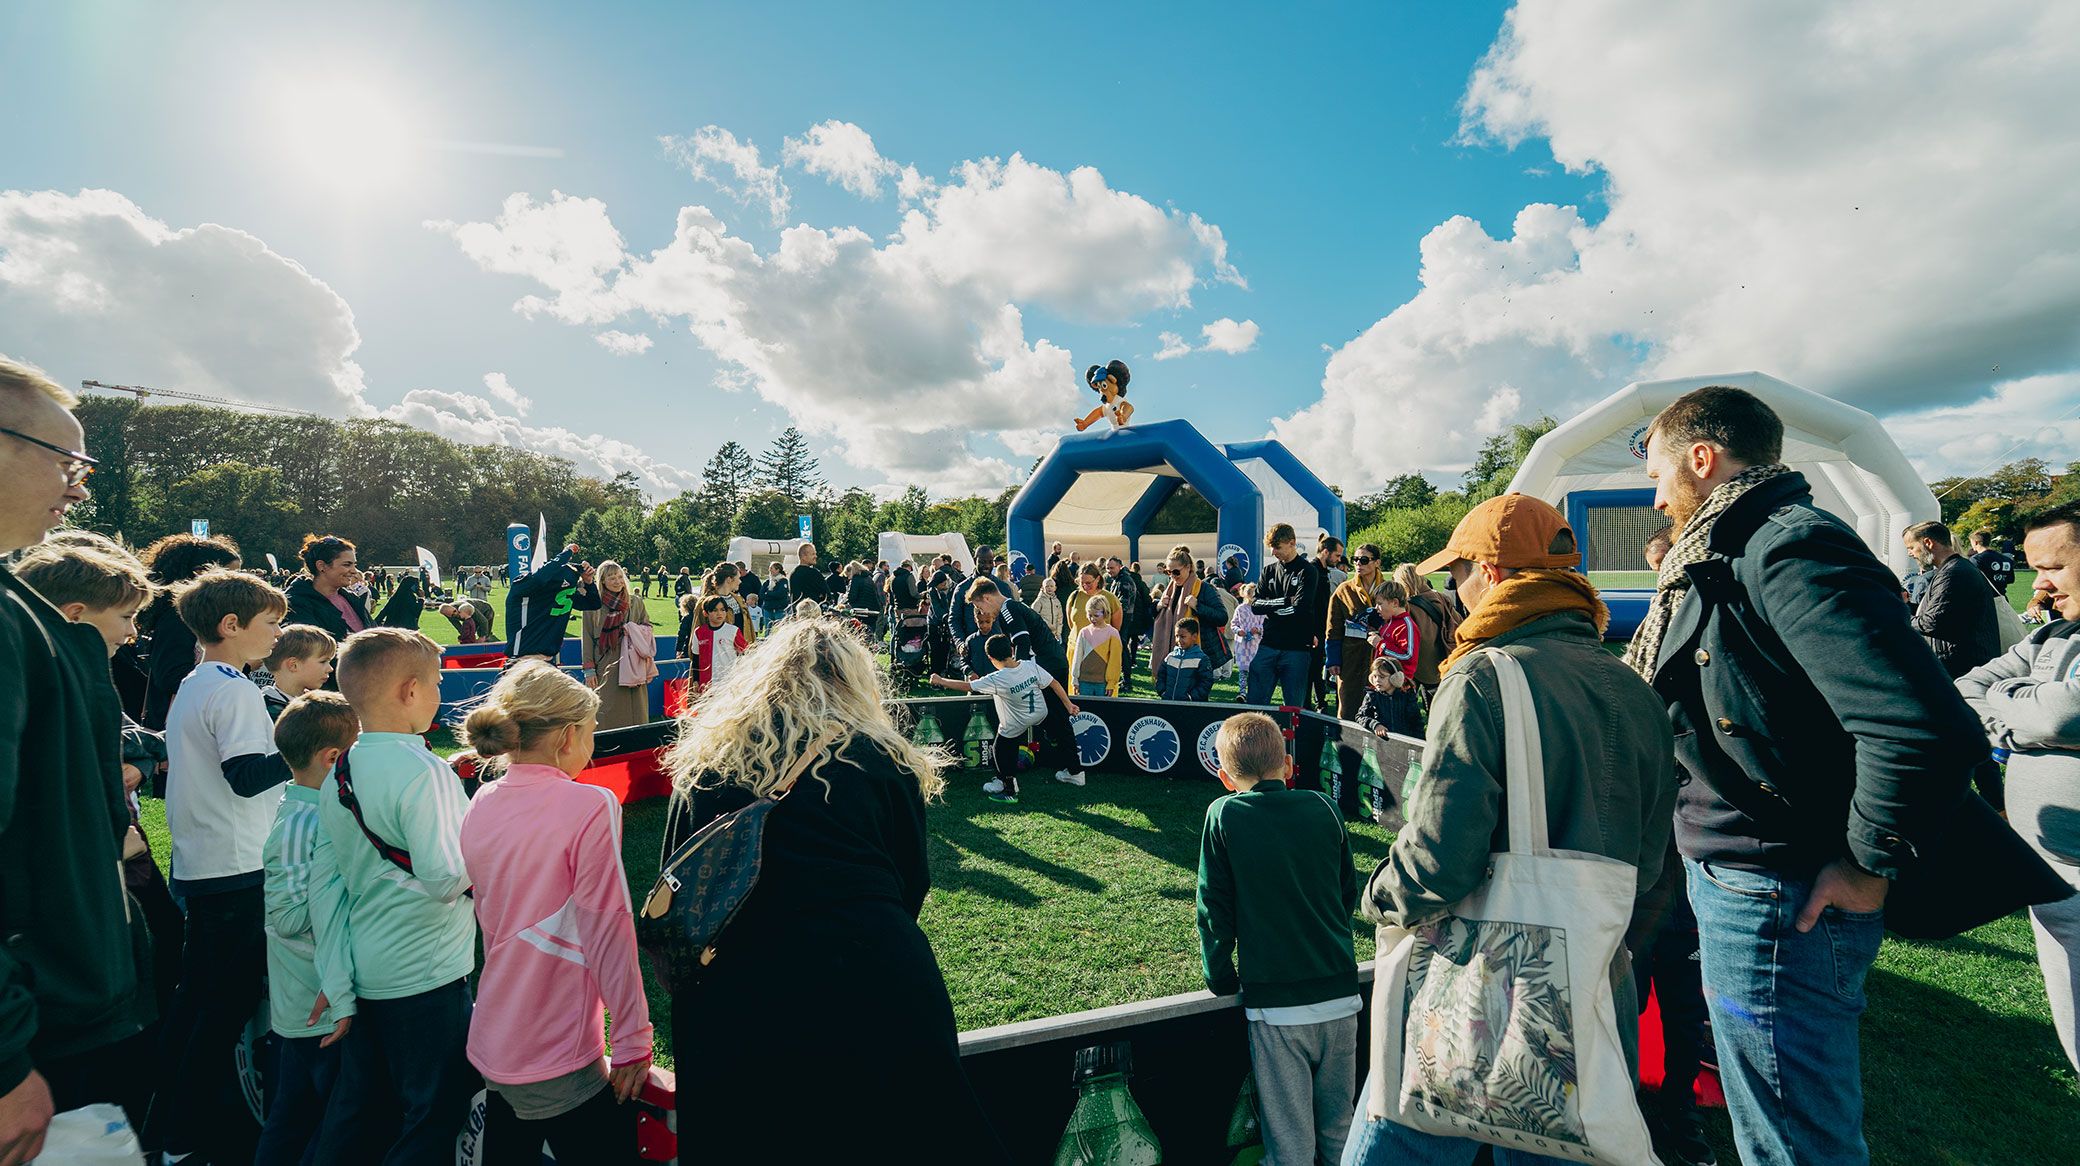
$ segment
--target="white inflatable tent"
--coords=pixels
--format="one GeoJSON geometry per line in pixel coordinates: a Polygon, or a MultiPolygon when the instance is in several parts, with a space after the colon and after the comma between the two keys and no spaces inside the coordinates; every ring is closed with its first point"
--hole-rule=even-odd
{"type": "MultiPolygon", "coordinates": [[[[801,547],[814,541],[797,538],[777,539],[757,539],[737,536],[730,541],[726,557],[728,561],[748,563],[751,571],[762,581],[768,576],[770,564],[777,561],[790,573],[799,564],[798,553],[801,547]]],[[[827,570],[828,564],[819,559],[819,564],[827,570]]]]}
{"type": "Polygon", "coordinates": [[[1744,388],[1769,404],[1785,424],[1784,463],[1806,476],[1818,506],[1848,521],[1882,561],[1901,574],[1912,568],[1900,538],[1906,526],[1941,516],[1936,499],[1879,421],[1865,411],[1761,373],[1747,372],[1631,383],[1538,440],[1510,484],[1510,490],[1540,497],[1563,510],[1583,547],[1585,571],[1643,571],[1642,545],[1666,521],[1652,507],[1653,484],[1645,475],[1645,433],[1655,415],[1685,393],[1708,384],[1744,388]]]}
{"type": "Polygon", "coordinates": [[[974,557],[964,536],[957,532],[947,532],[937,535],[920,535],[895,532],[881,532],[878,537],[878,559],[889,563],[891,567],[906,559],[917,560],[930,558],[942,554],[950,555],[965,573],[972,574],[975,569],[974,557]]]}

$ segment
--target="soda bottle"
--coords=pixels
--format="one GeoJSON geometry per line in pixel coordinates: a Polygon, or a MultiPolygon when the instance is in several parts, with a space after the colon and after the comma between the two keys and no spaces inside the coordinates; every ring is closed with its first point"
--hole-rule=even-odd
{"type": "Polygon", "coordinates": [[[1375,816],[1379,810],[1379,800],[1377,793],[1385,793],[1385,779],[1379,766],[1375,747],[1368,746],[1361,754],[1360,790],[1362,811],[1368,817],[1375,816]]]}
{"type": "Polygon", "coordinates": [[[1422,776],[1422,768],[1421,753],[1412,754],[1402,789],[1402,805],[1407,806],[1411,801],[1415,788],[1422,776]]]}
{"type": "Polygon", "coordinates": [[[945,737],[937,717],[930,712],[919,710],[911,736],[913,742],[926,748],[943,744],[945,737]]]}
{"type": "Polygon", "coordinates": [[[1231,1166],[1252,1166],[1263,1161],[1265,1155],[1253,1071],[1245,1076],[1229,1121],[1226,1145],[1231,1155],[1231,1166]]]}
{"type": "Polygon", "coordinates": [[[1054,1158],[1055,1166],[1158,1166],[1162,1160],[1160,1144],[1129,1090],[1127,1080],[1131,1073],[1131,1044],[1125,1041],[1088,1047],[1077,1052],[1073,1077],[1079,1096],[1054,1158]]]}
{"type": "Polygon", "coordinates": [[[990,765],[994,732],[987,718],[978,707],[971,717],[963,734],[963,749],[968,767],[979,769],[990,765]]]}

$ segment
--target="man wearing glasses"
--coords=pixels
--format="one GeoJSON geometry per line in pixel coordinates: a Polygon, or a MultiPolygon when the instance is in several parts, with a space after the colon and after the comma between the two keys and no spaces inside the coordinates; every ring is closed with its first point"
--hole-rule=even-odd
{"type": "MultiPolygon", "coordinates": [[[[129,930],[120,841],[129,826],[120,770],[118,699],[110,678],[106,644],[91,625],[73,623],[0,564],[0,1166],[15,1166],[38,1156],[52,1113],[102,1101],[124,1104],[134,1124],[142,1120],[150,1061],[147,1050],[116,1047],[136,1040],[150,1018],[149,993],[142,993],[129,930]]],[[[0,358],[0,557],[41,542],[87,494],[83,484],[93,468],[68,394],[35,369],[0,358]]]]}

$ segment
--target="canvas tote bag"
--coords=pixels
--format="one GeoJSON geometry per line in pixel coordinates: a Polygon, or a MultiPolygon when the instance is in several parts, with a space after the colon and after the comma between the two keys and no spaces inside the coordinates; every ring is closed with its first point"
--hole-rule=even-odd
{"type": "Polygon", "coordinates": [[[1503,698],[1508,850],[1491,854],[1488,881],[1439,919],[1413,928],[1381,927],[1373,1016],[1373,1047],[1380,1052],[1367,1102],[1368,1114],[1417,1129],[1577,1162],[1628,1165],[1656,1163],[1620,1041],[1609,972],[1632,912],[1637,868],[1610,857],[1550,848],[1540,733],[1521,664],[1501,650],[1487,649],[1503,698]]]}

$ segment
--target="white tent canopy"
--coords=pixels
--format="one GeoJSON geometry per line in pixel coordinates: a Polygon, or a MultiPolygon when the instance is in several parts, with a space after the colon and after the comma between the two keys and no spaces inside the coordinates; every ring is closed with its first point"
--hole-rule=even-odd
{"type": "Polygon", "coordinates": [[[1510,490],[1540,497],[1566,512],[1584,549],[1584,570],[1643,569],[1639,548],[1661,521],[1651,510],[1652,483],[1645,475],[1645,434],[1655,415],[1685,393],[1712,384],[1746,389],[1768,404],[1785,423],[1783,462],[1807,477],[1817,505],[1850,523],[1880,559],[1899,572],[1911,569],[1900,538],[1907,525],[1940,517],[1938,502],[1879,421],[1867,412],[1757,371],[1632,383],[1539,439],[1512,481],[1510,490]]]}
{"type": "Polygon", "coordinates": [[[889,563],[892,567],[905,560],[916,560],[946,554],[951,556],[964,573],[973,573],[976,564],[964,534],[949,532],[936,535],[922,535],[883,531],[878,537],[878,559],[889,563]]]}

